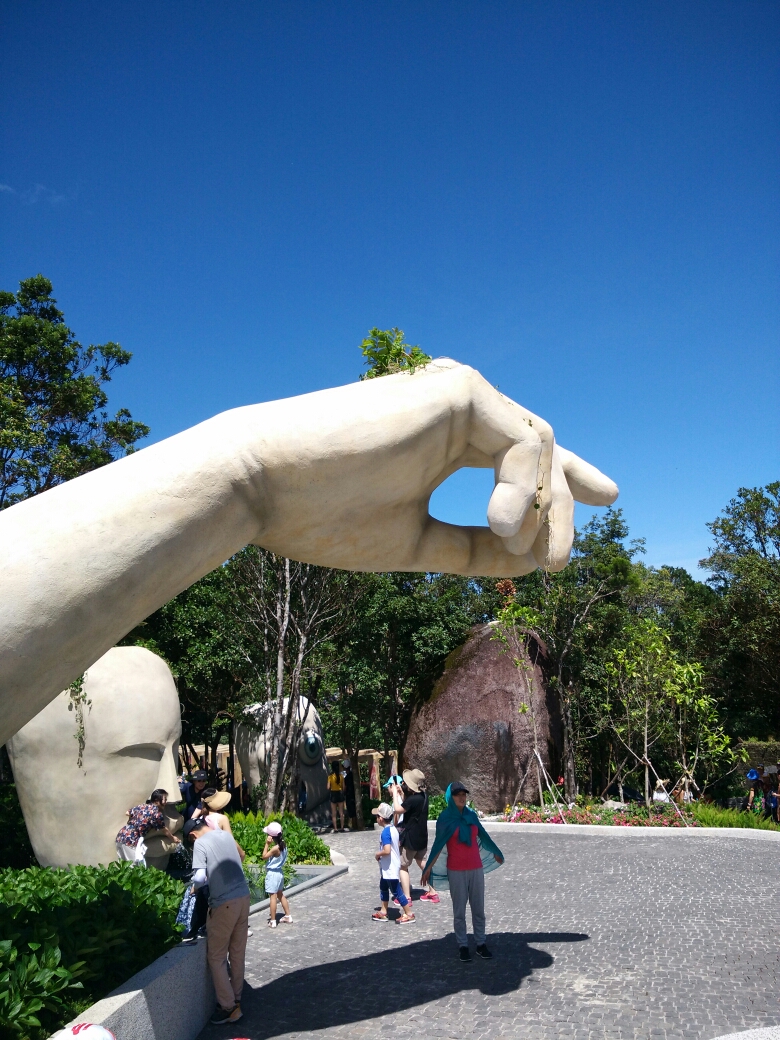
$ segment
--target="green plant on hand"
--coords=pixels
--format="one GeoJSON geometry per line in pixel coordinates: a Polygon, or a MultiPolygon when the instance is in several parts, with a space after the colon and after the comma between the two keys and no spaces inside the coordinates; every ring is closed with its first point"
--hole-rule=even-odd
{"type": "Polygon", "coordinates": [[[361,380],[370,379],[405,371],[413,374],[416,369],[425,365],[433,359],[421,350],[419,346],[407,344],[404,340],[404,332],[396,327],[389,330],[381,330],[375,327],[370,330],[368,336],[361,342],[360,347],[365,359],[365,364],[369,366],[369,370],[360,376],[361,380]]]}

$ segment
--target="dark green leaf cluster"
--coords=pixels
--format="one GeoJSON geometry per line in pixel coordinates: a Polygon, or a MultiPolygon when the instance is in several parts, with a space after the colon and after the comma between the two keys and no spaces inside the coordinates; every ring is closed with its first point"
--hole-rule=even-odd
{"type": "Polygon", "coordinates": [[[80,1008],[100,999],[179,941],[175,919],[185,885],[157,870],[134,868],[130,863],[113,863],[106,867],[72,867],[66,871],[35,867],[19,871],[0,869],[0,955],[8,996],[0,1004],[0,1037],[25,1037],[42,1040],[80,1008]]]}
{"type": "Polygon", "coordinates": [[[14,783],[5,783],[0,785],[0,832],[3,836],[3,840],[0,844],[0,868],[9,867],[19,869],[38,865],[29,839],[14,783]]]}
{"type": "Polygon", "coordinates": [[[111,419],[106,410],[107,396],[103,388],[117,368],[128,364],[132,355],[113,342],[84,347],[74,338],[52,296],[52,283],[41,275],[22,281],[18,293],[0,292],[0,509],[109,462],[131,451],[135,443],[150,432],[148,427],[133,420],[128,410],[120,409],[111,419]]]}

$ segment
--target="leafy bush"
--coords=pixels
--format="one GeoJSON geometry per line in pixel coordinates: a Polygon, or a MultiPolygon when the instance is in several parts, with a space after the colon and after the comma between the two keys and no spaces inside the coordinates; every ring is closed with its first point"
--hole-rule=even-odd
{"type": "Polygon", "coordinates": [[[161,872],[118,862],[105,867],[76,866],[64,871],[37,867],[20,870],[0,869],[0,1040],[42,1040],[80,1010],[97,1001],[178,942],[180,929],[174,922],[185,885],[161,872]]]}
{"type": "Polygon", "coordinates": [[[258,864],[262,863],[262,854],[266,837],[263,828],[271,821],[278,821],[283,829],[283,835],[289,851],[288,858],[291,864],[317,864],[326,865],[330,863],[330,849],[311,829],[304,821],[289,813],[275,813],[265,816],[261,813],[231,813],[229,817],[234,837],[245,851],[249,862],[258,864]]]}
{"type": "Polygon", "coordinates": [[[19,869],[38,865],[30,842],[14,784],[0,784],[0,832],[3,836],[3,840],[0,844],[0,868],[8,867],[19,869]]]}
{"type": "Polygon", "coordinates": [[[363,793],[362,800],[362,806],[364,825],[367,829],[373,828],[375,818],[372,814],[372,810],[380,804],[380,799],[373,799],[363,793]]]}
{"type": "Polygon", "coordinates": [[[436,820],[440,814],[446,807],[446,799],[444,794],[438,794],[429,797],[428,810],[428,820],[436,820]]]}
{"type": "Polygon", "coordinates": [[[757,829],[779,831],[780,827],[769,819],[763,817],[753,812],[743,812],[732,809],[723,809],[710,804],[696,803],[691,808],[691,812],[697,821],[704,827],[724,827],[757,829]]]}

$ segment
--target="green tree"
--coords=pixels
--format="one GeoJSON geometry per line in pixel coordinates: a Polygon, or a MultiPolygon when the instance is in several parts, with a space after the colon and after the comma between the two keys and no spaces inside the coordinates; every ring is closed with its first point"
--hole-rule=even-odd
{"type": "Polygon", "coordinates": [[[708,525],[715,541],[711,554],[700,563],[712,572],[709,583],[718,596],[705,621],[704,633],[713,685],[718,688],[733,733],[745,737],[752,736],[764,738],[780,734],[780,480],[758,488],[741,488],[720,517],[708,525]]]}
{"type": "Polygon", "coordinates": [[[225,567],[220,567],[205,576],[147,618],[122,641],[125,645],[142,645],[165,658],[175,676],[182,709],[182,741],[186,744],[204,743],[210,750],[210,759],[216,772],[216,748],[225,737],[231,739],[233,719],[238,716],[252,695],[246,649],[241,643],[240,635],[232,621],[232,582],[225,567]]]}
{"type": "Polygon", "coordinates": [[[402,371],[414,372],[416,368],[423,366],[431,361],[431,357],[425,353],[416,345],[409,345],[404,340],[404,332],[396,328],[384,331],[373,327],[359,346],[369,368],[360,378],[369,379],[392,374],[402,371]]]}
{"type": "Polygon", "coordinates": [[[363,577],[363,592],[337,646],[333,670],[334,683],[321,705],[331,734],[345,746],[365,745],[370,740],[383,749],[388,766],[390,749],[397,748],[401,757],[412,711],[429,696],[450,652],[463,642],[471,626],[484,617],[480,607],[482,587],[477,581],[455,575],[394,572],[363,577]]]}
{"type": "Polygon", "coordinates": [[[626,753],[630,763],[627,772],[639,771],[643,775],[645,804],[651,805],[651,785],[670,769],[678,771],[673,782],[701,790],[706,786],[713,770],[724,763],[733,761],[729,738],[724,733],[714,700],[704,692],[702,669],[700,663],[683,661],[672,647],[670,634],[653,617],[638,617],[629,626],[623,646],[615,649],[606,665],[607,685],[603,720],[626,753]]]}
{"type": "Polygon", "coordinates": [[[107,396],[103,386],[110,381],[112,372],[128,364],[132,355],[113,342],[84,347],[74,338],[52,296],[52,283],[41,275],[22,281],[18,293],[0,292],[0,508],[4,508],[107,463],[133,450],[134,444],[149,433],[149,427],[133,420],[128,409],[121,409],[110,419],[106,410],[107,396]]]}
{"type": "Polygon", "coordinates": [[[626,543],[628,530],[620,510],[608,510],[603,517],[594,519],[575,537],[571,564],[558,574],[540,570],[519,580],[498,615],[499,625],[506,631],[532,629],[542,638],[548,653],[548,680],[558,700],[563,728],[563,774],[567,801],[573,802],[577,793],[577,754],[582,730],[595,723],[594,703],[603,698],[599,676],[606,655],[623,630],[626,619],[625,592],[638,583],[631,559],[642,550],[641,542],[626,543]]]}

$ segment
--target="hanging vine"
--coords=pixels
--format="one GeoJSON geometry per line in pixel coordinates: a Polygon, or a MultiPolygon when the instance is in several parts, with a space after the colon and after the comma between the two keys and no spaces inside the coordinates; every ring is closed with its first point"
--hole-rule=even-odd
{"type": "Polygon", "coordinates": [[[83,767],[83,757],[86,741],[86,734],[84,708],[91,709],[92,702],[88,699],[84,686],[87,674],[86,672],[68,686],[69,698],[68,710],[76,713],[76,732],[74,736],[78,743],[78,750],[77,765],[79,769],[83,767]]]}

